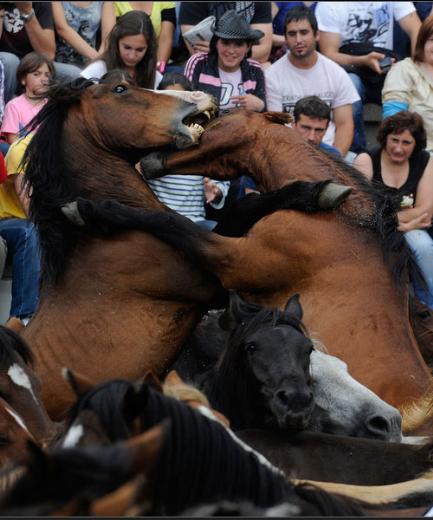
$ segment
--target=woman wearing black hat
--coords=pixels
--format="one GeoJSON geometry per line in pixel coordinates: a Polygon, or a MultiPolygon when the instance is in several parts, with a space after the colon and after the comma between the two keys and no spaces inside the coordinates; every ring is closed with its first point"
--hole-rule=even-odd
{"type": "Polygon", "coordinates": [[[185,66],[185,75],[192,84],[194,89],[204,91],[214,96],[219,102],[220,113],[225,113],[237,108],[241,108],[260,112],[265,109],[265,84],[264,75],[259,63],[247,58],[252,45],[260,40],[264,33],[259,30],[252,30],[243,17],[233,10],[229,10],[224,13],[216,23],[213,29],[214,35],[210,43],[210,53],[200,53],[192,55],[185,66]]]}

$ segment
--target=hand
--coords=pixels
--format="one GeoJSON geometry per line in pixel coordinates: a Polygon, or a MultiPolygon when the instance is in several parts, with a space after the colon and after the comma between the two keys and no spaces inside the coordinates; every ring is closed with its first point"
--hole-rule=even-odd
{"type": "Polygon", "coordinates": [[[204,177],[204,190],[206,203],[217,203],[221,200],[222,196],[222,192],[216,183],[207,177],[204,177]]]}
{"type": "Polygon", "coordinates": [[[261,111],[264,107],[264,103],[261,99],[256,96],[252,94],[246,94],[244,95],[236,96],[232,96],[231,99],[234,102],[241,108],[249,110],[257,111],[257,112],[261,111]]]}
{"type": "Polygon", "coordinates": [[[14,2],[16,7],[18,8],[21,14],[29,14],[32,10],[33,6],[32,5],[33,2],[23,1],[17,1],[19,2],[14,2]]]}
{"type": "Polygon", "coordinates": [[[416,229],[422,229],[429,228],[432,224],[431,218],[428,212],[424,212],[418,216],[406,222],[399,222],[397,229],[400,231],[405,232],[410,231],[416,229]]]}
{"type": "Polygon", "coordinates": [[[385,55],[381,53],[375,52],[374,51],[369,53],[369,54],[365,56],[365,66],[369,67],[370,68],[378,74],[384,74],[384,71],[380,68],[379,61],[385,58],[385,55]]]}
{"type": "Polygon", "coordinates": [[[208,53],[210,49],[210,43],[207,41],[205,39],[194,44],[193,47],[194,53],[203,52],[208,53]]]}

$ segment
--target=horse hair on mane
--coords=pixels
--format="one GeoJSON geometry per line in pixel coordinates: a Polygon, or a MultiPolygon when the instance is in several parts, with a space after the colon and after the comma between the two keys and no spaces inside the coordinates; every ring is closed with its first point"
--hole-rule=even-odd
{"type": "Polygon", "coordinates": [[[4,326],[0,326],[0,362],[1,366],[4,366],[8,363],[15,362],[17,353],[21,357],[26,365],[31,366],[33,365],[33,355],[28,345],[20,335],[14,331],[4,326]]]}

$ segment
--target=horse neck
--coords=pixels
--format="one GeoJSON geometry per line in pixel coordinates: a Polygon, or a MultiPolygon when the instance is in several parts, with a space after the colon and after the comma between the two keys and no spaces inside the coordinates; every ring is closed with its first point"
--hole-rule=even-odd
{"type": "Polygon", "coordinates": [[[85,195],[93,198],[96,193],[98,199],[116,199],[120,202],[133,206],[143,206],[155,208],[164,208],[147,184],[141,178],[134,166],[124,158],[114,152],[104,144],[99,134],[95,136],[81,119],[75,117],[72,124],[69,120],[64,128],[63,147],[65,165],[83,186],[86,191],[85,195]]]}

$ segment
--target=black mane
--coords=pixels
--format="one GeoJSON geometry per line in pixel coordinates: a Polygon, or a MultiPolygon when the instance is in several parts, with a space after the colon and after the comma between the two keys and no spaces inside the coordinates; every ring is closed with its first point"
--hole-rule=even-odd
{"type": "Polygon", "coordinates": [[[0,366],[4,367],[9,364],[16,361],[17,355],[18,354],[28,366],[32,366],[33,362],[33,355],[28,345],[20,335],[12,330],[4,326],[0,326],[0,366]]]}
{"type": "Polygon", "coordinates": [[[29,124],[28,129],[33,130],[39,127],[30,141],[23,159],[26,177],[31,195],[30,204],[30,217],[37,227],[39,236],[42,256],[42,279],[46,281],[55,281],[62,272],[67,261],[71,255],[78,236],[78,228],[70,223],[63,215],[60,210],[60,206],[77,198],[79,193],[75,177],[68,169],[64,161],[63,148],[63,127],[68,114],[71,107],[80,101],[82,95],[93,82],[80,78],[69,83],[55,84],[48,90],[48,101],[41,110],[29,124]]]}

